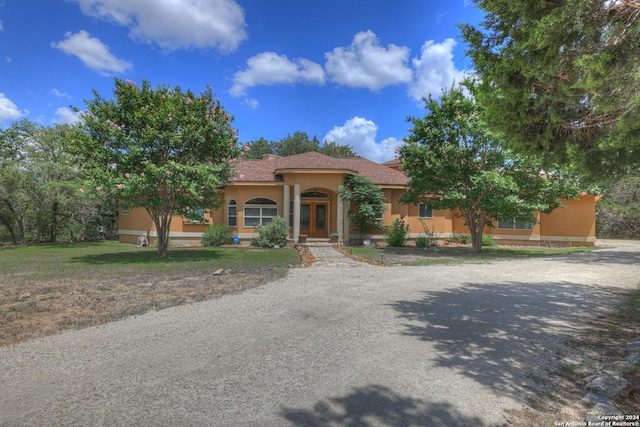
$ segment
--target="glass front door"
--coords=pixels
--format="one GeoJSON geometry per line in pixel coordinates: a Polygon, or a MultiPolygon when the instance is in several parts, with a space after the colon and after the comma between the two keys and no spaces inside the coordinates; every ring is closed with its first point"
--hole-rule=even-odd
{"type": "Polygon", "coordinates": [[[328,202],[307,202],[301,203],[300,218],[300,233],[312,237],[328,237],[328,202]]]}

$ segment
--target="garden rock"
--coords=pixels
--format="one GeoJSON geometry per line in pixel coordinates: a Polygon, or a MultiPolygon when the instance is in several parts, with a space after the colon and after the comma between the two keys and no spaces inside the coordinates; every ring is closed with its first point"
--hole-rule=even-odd
{"type": "Polygon", "coordinates": [[[592,393],[588,393],[581,401],[582,405],[588,406],[600,404],[615,405],[614,401],[608,398],[598,394],[592,393]]]}
{"type": "Polygon", "coordinates": [[[630,385],[627,380],[618,376],[605,372],[603,372],[587,384],[586,388],[588,392],[595,393],[610,398],[614,399],[628,396],[630,392],[630,385]]]}
{"type": "Polygon", "coordinates": [[[625,358],[626,361],[633,365],[637,365],[640,364],[640,353],[632,353],[625,358]]]}

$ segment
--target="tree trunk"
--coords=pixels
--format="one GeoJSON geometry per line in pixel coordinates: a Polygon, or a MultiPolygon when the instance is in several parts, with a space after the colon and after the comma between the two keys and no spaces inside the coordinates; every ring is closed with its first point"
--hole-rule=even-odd
{"type": "Polygon", "coordinates": [[[55,201],[52,206],[52,210],[51,212],[52,216],[52,220],[50,224],[50,242],[52,243],[56,243],[57,238],[58,224],[58,214],[59,202],[55,201]]]}
{"type": "Polygon", "coordinates": [[[15,232],[13,227],[11,217],[0,214],[0,224],[5,225],[10,234],[12,243],[17,246],[17,240],[15,232]]]}
{"type": "Polygon", "coordinates": [[[157,245],[158,249],[157,254],[157,258],[166,258],[168,254],[169,234],[171,219],[171,213],[164,213],[152,215],[153,220],[156,227],[157,235],[157,245]]]}

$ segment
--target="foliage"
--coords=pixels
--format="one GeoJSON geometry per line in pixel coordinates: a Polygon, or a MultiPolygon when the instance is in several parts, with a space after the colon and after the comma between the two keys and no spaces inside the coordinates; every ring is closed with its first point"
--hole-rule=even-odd
{"type": "Polygon", "coordinates": [[[384,195],[381,189],[369,179],[360,175],[351,175],[346,178],[344,185],[338,189],[338,195],[347,201],[351,202],[351,208],[348,213],[350,219],[360,233],[362,239],[370,228],[384,229],[382,221],[378,219],[382,214],[386,208],[384,201],[384,195]]]}
{"type": "Polygon", "coordinates": [[[415,244],[417,248],[426,248],[430,246],[430,242],[428,238],[425,236],[417,236],[415,240],[415,244]]]}
{"type": "Polygon", "coordinates": [[[395,219],[391,226],[385,230],[384,240],[388,243],[389,246],[396,247],[400,247],[404,245],[406,241],[407,235],[409,231],[409,225],[403,221],[399,219],[395,219]]]}
{"type": "Polygon", "coordinates": [[[482,82],[477,100],[486,108],[485,117],[490,128],[508,137],[507,143],[523,152],[541,154],[550,159],[587,165],[592,171],[609,174],[617,169],[640,164],[640,59],[637,47],[640,43],[640,3],[636,0],[607,1],[569,0],[560,2],[531,0],[515,1],[473,0],[486,13],[481,30],[468,25],[461,26],[464,38],[470,47],[467,53],[473,60],[476,74],[482,82]]]}
{"type": "Polygon", "coordinates": [[[322,145],[315,135],[311,140],[306,132],[296,131],[293,135],[289,135],[279,141],[267,141],[264,137],[248,143],[250,150],[247,154],[246,158],[253,159],[261,159],[264,154],[274,154],[282,157],[314,151],[323,154],[334,157],[358,157],[349,145],[342,146],[334,142],[326,142],[322,145]]]}
{"type": "Polygon", "coordinates": [[[466,233],[461,233],[455,237],[455,240],[461,244],[468,244],[471,240],[471,235],[466,233]]]}
{"type": "Polygon", "coordinates": [[[225,224],[218,224],[214,225],[209,225],[205,230],[202,235],[201,242],[206,246],[218,246],[230,244],[233,240],[233,236],[230,232],[225,224]]]}
{"type": "Polygon", "coordinates": [[[532,158],[520,158],[511,156],[502,146],[500,140],[487,131],[482,120],[483,111],[474,99],[476,84],[468,79],[463,85],[443,91],[439,102],[431,97],[425,100],[428,113],[424,118],[408,118],[414,126],[398,154],[409,179],[408,190],[400,199],[404,203],[417,203],[427,199],[433,209],[458,211],[469,230],[474,253],[481,251],[483,228],[499,218],[514,218],[524,221],[535,222],[534,211],[549,212],[562,205],[560,198],[570,198],[578,196],[576,180],[565,178],[560,169],[548,170],[546,176],[541,175],[540,165],[532,158]]]}
{"type": "Polygon", "coordinates": [[[256,225],[254,229],[258,232],[258,236],[252,241],[252,245],[260,247],[282,247],[286,246],[289,230],[287,222],[282,216],[275,216],[266,226],[256,225]]]}
{"type": "Polygon", "coordinates": [[[491,236],[483,235],[482,238],[482,246],[496,246],[496,242],[495,241],[491,236]]]}
{"type": "Polygon", "coordinates": [[[107,192],[128,208],[142,207],[150,214],[158,233],[158,258],[167,257],[169,226],[173,215],[186,216],[190,209],[217,208],[222,202],[218,190],[232,179],[235,173],[235,164],[242,151],[238,146],[236,131],[231,125],[233,118],[224,109],[218,99],[214,100],[212,90],[208,87],[197,96],[189,90],[182,92],[180,88],[161,85],[154,89],[146,79],[140,87],[133,81],[115,79],[114,99],[105,99],[94,90],[94,98],[86,101],[88,110],[82,115],[83,123],[77,134],[74,145],[76,155],[89,176],[101,190],[107,192]]]}
{"type": "Polygon", "coordinates": [[[610,187],[605,193],[604,198],[597,203],[596,226],[597,224],[597,235],[602,237],[625,238],[640,238],[640,172],[635,172],[621,179],[610,187]]]}
{"type": "Polygon", "coordinates": [[[78,238],[91,240],[108,234],[114,227],[118,210],[108,199],[90,190],[80,167],[74,163],[68,149],[70,130],[67,125],[58,125],[54,127],[42,126],[27,120],[23,120],[0,132],[0,224],[6,228],[13,243],[17,244],[29,240],[56,242],[62,235],[71,240],[78,238]],[[99,228],[105,231],[98,234],[99,228]]]}

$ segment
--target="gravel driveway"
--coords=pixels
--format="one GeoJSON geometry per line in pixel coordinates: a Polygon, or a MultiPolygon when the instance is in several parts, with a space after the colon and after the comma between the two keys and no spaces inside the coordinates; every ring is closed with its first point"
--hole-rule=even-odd
{"type": "Polygon", "coordinates": [[[176,307],[109,324],[0,348],[0,426],[140,425],[277,426],[504,426],[506,408],[522,408],[530,391],[548,386],[545,370],[563,356],[565,338],[578,333],[585,320],[610,308],[623,292],[640,285],[640,245],[630,242],[607,242],[618,247],[588,253],[549,258],[458,266],[317,268],[293,269],[285,279],[245,292],[187,306],[176,307]]]}

